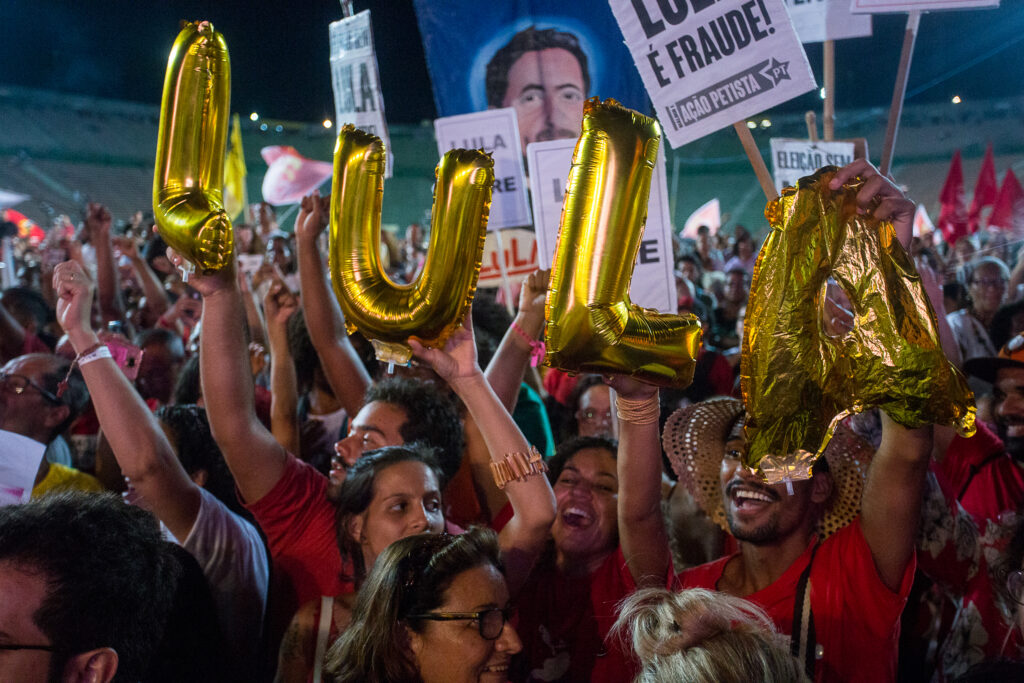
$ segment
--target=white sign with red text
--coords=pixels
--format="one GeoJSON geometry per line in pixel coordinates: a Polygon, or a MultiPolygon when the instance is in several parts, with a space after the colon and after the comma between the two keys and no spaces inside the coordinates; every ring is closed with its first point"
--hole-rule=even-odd
{"type": "Polygon", "coordinates": [[[783,0],[689,0],[685,2],[667,2],[663,0],[608,0],[642,78],[668,142],[675,148],[787,101],[816,87],[807,57],[790,20],[783,0]]]}
{"type": "Polygon", "coordinates": [[[504,258],[505,269],[510,285],[515,285],[522,281],[531,273],[539,268],[537,244],[534,233],[526,229],[511,229],[499,232],[491,232],[487,234],[477,286],[481,288],[495,288],[503,285],[502,274],[499,258],[504,258]],[[499,234],[501,247],[499,251],[499,234]]]}
{"type": "MultiPolygon", "coordinates": [[[[660,152],[652,177],[647,220],[630,286],[630,300],[641,306],[669,313],[676,313],[676,293],[674,281],[672,240],[664,157],[660,152]]],[[[537,237],[540,268],[550,268],[555,254],[567,179],[571,168],[575,140],[565,139],[544,142],[532,143],[527,146],[527,162],[535,221],[534,226],[537,237]]]]}

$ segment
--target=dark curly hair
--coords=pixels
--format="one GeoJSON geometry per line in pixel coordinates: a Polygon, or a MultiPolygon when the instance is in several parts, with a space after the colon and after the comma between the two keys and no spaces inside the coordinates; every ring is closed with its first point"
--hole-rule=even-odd
{"type": "Polygon", "coordinates": [[[554,48],[567,50],[578,60],[583,77],[585,94],[589,92],[591,83],[587,57],[580,46],[578,39],[575,35],[552,28],[539,30],[533,25],[514,35],[510,41],[496,52],[489,62],[486,69],[485,84],[488,107],[498,108],[502,107],[508,85],[508,73],[514,63],[526,53],[554,48]]]}
{"type": "Polygon", "coordinates": [[[581,450],[589,448],[595,448],[609,451],[614,459],[617,459],[617,452],[618,444],[615,440],[601,436],[577,436],[569,439],[559,444],[554,455],[548,461],[548,473],[549,481],[553,484],[559,477],[567,462],[581,450]]]}
{"type": "Polygon", "coordinates": [[[399,432],[406,444],[418,442],[436,449],[438,462],[443,476],[441,483],[442,488],[452,479],[459,469],[465,444],[463,427],[456,404],[433,383],[409,377],[390,377],[370,386],[365,395],[364,405],[376,401],[392,404],[402,409],[407,418],[399,432]]]}

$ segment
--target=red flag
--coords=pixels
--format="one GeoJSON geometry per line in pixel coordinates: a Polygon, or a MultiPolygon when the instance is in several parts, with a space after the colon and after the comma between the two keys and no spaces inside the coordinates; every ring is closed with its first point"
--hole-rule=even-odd
{"type": "Polygon", "coordinates": [[[998,189],[994,161],[992,144],[988,143],[983,161],[976,184],[973,197],[968,212],[969,232],[973,234],[978,230],[982,211],[984,207],[993,205],[997,199],[998,189]]]}
{"type": "Polygon", "coordinates": [[[940,194],[940,215],[937,222],[946,242],[953,245],[957,239],[968,234],[968,221],[964,198],[962,165],[960,152],[958,149],[953,157],[947,178],[940,194]]]}
{"type": "Polygon", "coordinates": [[[261,155],[269,166],[263,182],[262,189],[263,199],[273,205],[279,205],[296,203],[306,194],[310,193],[331,177],[333,170],[331,163],[308,159],[300,155],[292,146],[271,146],[261,149],[261,155]]]}
{"type": "Polygon", "coordinates": [[[993,209],[987,225],[1019,233],[1024,233],[1024,191],[1012,170],[1008,168],[997,198],[994,203],[993,209]]]}

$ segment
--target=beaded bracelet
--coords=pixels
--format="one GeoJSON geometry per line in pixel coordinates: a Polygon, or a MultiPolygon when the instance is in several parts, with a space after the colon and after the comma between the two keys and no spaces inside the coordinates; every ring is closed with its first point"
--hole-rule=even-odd
{"type": "Polygon", "coordinates": [[[531,445],[529,453],[514,452],[506,455],[502,461],[494,462],[490,464],[495,483],[499,489],[504,489],[507,483],[513,480],[522,481],[527,477],[548,472],[548,468],[540,452],[535,447],[531,445]]]}
{"type": "Polygon", "coordinates": [[[617,395],[615,400],[617,417],[622,421],[638,425],[656,424],[660,417],[660,402],[658,393],[648,398],[637,400],[628,399],[617,395]]]}

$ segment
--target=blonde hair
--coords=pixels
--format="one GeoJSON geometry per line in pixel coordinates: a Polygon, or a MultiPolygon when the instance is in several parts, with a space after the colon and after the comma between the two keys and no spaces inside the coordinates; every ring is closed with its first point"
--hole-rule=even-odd
{"type": "Polygon", "coordinates": [[[808,679],[800,664],[788,651],[788,638],[779,634],[771,620],[763,610],[748,601],[725,594],[703,589],[690,589],[676,592],[656,588],[640,590],[623,601],[613,632],[635,651],[642,668],[633,683],[746,683],[751,680],[769,683],[806,683],[808,679]]]}

